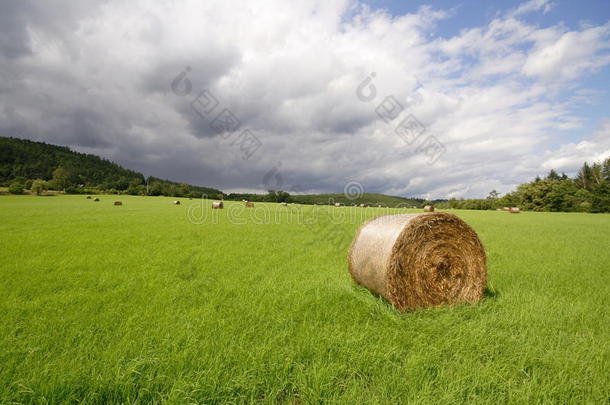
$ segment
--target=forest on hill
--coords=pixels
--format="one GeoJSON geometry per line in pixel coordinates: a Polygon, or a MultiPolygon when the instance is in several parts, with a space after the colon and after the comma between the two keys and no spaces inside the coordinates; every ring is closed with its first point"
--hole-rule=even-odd
{"type": "Polygon", "coordinates": [[[34,184],[41,189],[61,190],[67,193],[122,193],[136,195],[145,194],[200,198],[203,194],[216,197],[223,195],[222,191],[213,188],[190,185],[152,177],[145,178],[142,173],[124,168],[115,163],[94,155],[75,152],[67,147],[9,137],[0,137],[0,185],[9,187],[11,192],[19,193],[19,190],[30,189],[34,184]]]}

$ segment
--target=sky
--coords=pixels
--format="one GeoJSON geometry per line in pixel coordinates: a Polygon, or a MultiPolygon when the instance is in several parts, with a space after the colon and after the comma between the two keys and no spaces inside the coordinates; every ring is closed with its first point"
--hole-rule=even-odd
{"type": "Polygon", "coordinates": [[[67,146],[79,151],[96,154],[144,174],[234,192],[262,192],[272,188],[293,192],[369,192],[422,198],[485,197],[493,188],[503,194],[551,169],[573,175],[584,161],[599,161],[610,156],[610,5],[607,0],[454,1],[326,0],[199,1],[195,0],[133,1],[5,0],[0,3],[0,134],[67,146]]]}

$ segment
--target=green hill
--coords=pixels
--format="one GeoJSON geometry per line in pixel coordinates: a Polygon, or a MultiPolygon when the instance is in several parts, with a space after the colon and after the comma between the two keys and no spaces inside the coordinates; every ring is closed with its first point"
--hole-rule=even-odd
{"type": "MultiPolygon", "coordinates": [[[[135,171],[124,168],[112,162],[94,155],[75,152],[66,147],[8,137],[0,137],[0,185],[7,186],[15,180],[24,181],[36,179],[52,180],[55,171],[59,168],[63,168],[65,184],[61,189],[75,192],[80,190],[91,192],[96,190],[105,191],[127,192],[131,194],[146,194],[146,180],[143,174],[135,171]]],[[[222,191],[212,188],[188,185],[161,179],[148,177],[148,185],[153,195],[191,196],[214,195],[222,194],[222,191]]]]}

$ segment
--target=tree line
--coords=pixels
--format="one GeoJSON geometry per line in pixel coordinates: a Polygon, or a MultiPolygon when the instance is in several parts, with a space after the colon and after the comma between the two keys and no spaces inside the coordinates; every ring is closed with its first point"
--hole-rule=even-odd
{"type": "Polygon", "coordinates": [[[390,206],[422,206],[432,204],[439,208],[487,210],[505,207],[518,207],[523,210],[538,211],[591,212],[610,212],[610,158],[591,164],[585,162],[573,179],[564,174],[559,175],[554,169],[543,178],[538,177],[532,181],[518,186],[516,190],[501,196],[493,189],[486,199],[457,199],[428,201],[375,194],[364,194],[356,200],[352,200],[341,194],[311,195],[293,195],[281,190],[269,190],[267,194],[236,193],[226,194],[217,189],[174,182],[150,176],[146,178],[141,173],[127,169],[97,156],[75,152],[65,147],[14,138],[0,137],[0,186],[9,187],[9,192],[16,194],[29,190],[39,195],[47,190],[59,190],[68,193],[106,193],[199,198],[203,196],[214,199],[241,200],[268,202],[293,202],[303,204],[326,204],[331,200],[345,205],[360,204],[390,206]]]}
{"type": "Polygon", "coordinates": [[[596,162],[592,164],[585,162],[573,179],[563,173],[559,175],[555,170],[551,170],[544,178],[536,177],[533,181],[518,186],[516,190],[500,197],[496,191],[492,190],[486,199],[451,199],[445,202],[437,204],[437,208],[448,208],[485,210],[506,207],[518,207],[523,210],[536,211],[565,212],[590,212],[595,213],[610,212],[610,157],[601,162],[596,162]]]}
{"type": "MultiPolygon", "coordinates": [[[[238,201],[245,200],[255,202],[272,202],[279,203],[284,202],[291,203],[315,205],[334,205],[338,203],[345,206],[359,205],[364,204],[368,206],[397,207],[407,208],[418,207],[423,207],[425,199],[409,198],[379,194],[364,193],[358,196],[349,197],[344,194],[291,194],[282,190],[268,190],[266,194],[244,193],[232,193],[225,196],[225,199],[238,201]]],[[[441,202],[446,200],[437,200],[441,202]]]]}

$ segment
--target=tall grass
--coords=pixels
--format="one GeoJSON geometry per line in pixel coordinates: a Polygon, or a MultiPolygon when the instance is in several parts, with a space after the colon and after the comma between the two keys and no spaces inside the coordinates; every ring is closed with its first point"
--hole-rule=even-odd
{"type": "Polygon", "coordinates": [[[81,196],[2,196],[0,202],[0,402],[177,403],[380,403],[472,401],[482,403],[513,402],[606,402],[610,394],[610,248],[610,219],[609,215],[453,211],[477,230],[488,252],[490,288],[487,297],[479,305],[431,309],[402,314],[351,281],[346,268],[346,251],[360,222],[381,212],[374,208],[359,209],[366,212],[336,225],[330,212],[349,208],[328,208],[266,206],[280,220],[260,221],[230,202],[212,215],[207,201],[202,208],[210,215],[187,218],[201,201],[185,201],[179,206],[172,205],[172,198],[121,196],[122,208],[111,205],[117,196],[102,196],[98,204],[81,196]],[[311,221],[296,221],[298,214],[311,221]]]}

